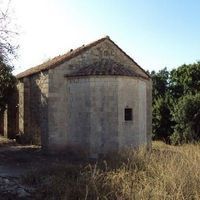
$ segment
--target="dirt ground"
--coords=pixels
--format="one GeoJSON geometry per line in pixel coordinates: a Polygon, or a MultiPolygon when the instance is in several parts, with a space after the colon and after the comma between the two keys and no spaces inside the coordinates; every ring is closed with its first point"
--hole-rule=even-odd
{"type": "Polygon", "coordinates": [[[40,168],[45,168],[45,166],[50,166],[57,163],[68,162],[61,157],[54,156],[50,155],[46,155],[41,149],[40,146],[36,146],[32,145],[26,146],[17,144],[14,140],[8,140],[4,138],[0,137],[0,200],[25,200],[34,199],[31,194],[33,193],[34,189],[22,184],[21,181],[22,176],[26,175],[29,171],[40,168]]]}
{"type": "Polygon", "coordinates": [[[34,161],[38,160],[42,161],[41,151],[39,146],[26,146],[18,145],[15,141],[6,139],[2,137],[0,137],[0,195],[1,193],[0,198],[2,200],[10,200],[17,199],[15,200],[31,199],[31,193],[34,188],[29,188],[24,185],[22,185],[20,180],[22,176],[26,174],[29,170],[36,166],[37,162],[34,161]]]}

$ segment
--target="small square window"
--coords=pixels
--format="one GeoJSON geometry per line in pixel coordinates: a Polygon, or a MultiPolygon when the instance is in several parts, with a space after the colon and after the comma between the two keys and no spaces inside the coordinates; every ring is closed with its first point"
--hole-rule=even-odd
{"type": "Polygon", "coordinates": [[[125,114],[124,112],[125,121],[132,121],[132,108],[125,108],[125,114]]]}

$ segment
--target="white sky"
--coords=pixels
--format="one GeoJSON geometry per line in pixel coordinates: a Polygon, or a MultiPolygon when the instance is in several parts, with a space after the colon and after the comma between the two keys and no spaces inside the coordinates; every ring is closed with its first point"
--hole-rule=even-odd
{"type": "Polygon", "coordinates": [[[51,58],[60,54],[63,54],[72,48],[76,48],[84,44],[88,43],[101,37],[106,35],[96,33],[96,32],[90,30],[92,29],[85,24],[82,24],[82,20],[79,21],[76,11],[71,9],[66,9],[67,5],[66,3],[66,7],[62,7],[62,4],[56,4],[55,1],[47,0],[36,0],[32,1],[26,0],[16,0],[11,3],[14,3],[14,9],[17,23],[19,28],[19,41],[20,47],[18,52],[19,56],[18,60],[15,63],[16,67],[15,73],[20,72],[28,68],[39,64],[51,58]]]}
{"type": "MultiPolygon", "coordinates": [[[[185,63],[193,63],[199,59],[199,39],[200,29],[198,25],[199,9],[200,3],[193,4],[188,1],[170,0],[74,0],[11,0],[11,14],[13,21],[18,26],[17,31],[19,35],[17,42],[20,47],[18,53],[18,59],[13,62],[15,67],[15,74],[37,65],[60,54],[63,54],[70,50],[89,43],[107,35],[115,42],[143,68],[146,70],[157,70],[166,67],[170,69],[181,65],[185,63]]],[[[8,0],[0,0],[0,2],[8,2],[8,0]]]]}

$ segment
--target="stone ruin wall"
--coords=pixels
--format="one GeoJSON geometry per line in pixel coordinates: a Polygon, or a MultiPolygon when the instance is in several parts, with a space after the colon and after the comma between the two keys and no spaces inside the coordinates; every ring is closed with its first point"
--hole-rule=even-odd
{"type": "MultiPolygon", "coordinates": [[[[68,116],[67,104],[69,95],[67,88],[68,83],[67,78],[63,75],[69,74],[85,66],[87,66],[102,59],[110,58],[128,67],[132,67],[136,72],[142,75],[147,77],[147,75],[140,69],[129,59],[115,46],[109,41],[105,41],[93,47],[87,51],[73,58],[57,67],[53,69],[49,70],[49,113],[48,117],[49,121],[49,148],[55,149],[60,148],[61,149],[68,145],[67,139],[70,135],[68,121],[69,117],[68,116]]],[[[143,79],[146,85],[145,89],[147,97],[146,100],[147,114],[145,122],[148,136],[147,142],[150,147],[151,135],[151,81],[148,79],[143,79]]]]}
{"type": "Polygon", "coordinates": [[[7,109],[4,114],[4,136],[7,136],[9,138],[13,138],[17,137],[21,142],[26,143],[37,144],[41,144],[41,140],[45,144],[47,140],[48,124],[48,72],[42,72],[35,75],[29,76],[22,79],[18,80],[16,94],[10,98],[10,102],[7,109]]]}
{"type": "MultiPolygon", "coordinates": [[[[107,40],[93,47],[87,51],[75,57],[55,68],[26,77],[20,80],[17,86],[19,94],[18,99],[18,112],[16,119],[18,123],[18,133],[32,139],[32,143],[40,143],[40,135],[43,146],[49,148],[58,146],[61,147],[65,145],[66,141],[68,127],[67,94],[68,96],[67,85],[67,80],[64,76],[82,67],[93,63],[101,59],[111,58],[124,65],[134,68],[136,72],[144,76],[146,76],[142,70],[140,69],[116,47],[111,42],[107,40]]],[[[146,87],[146,99],[147,115],[146,117],[147,141],[150,147],[151,135],[151,80],[144,80],[146,87]]],[[[4,120],[4,125],[8,122],[4,120]]]]}

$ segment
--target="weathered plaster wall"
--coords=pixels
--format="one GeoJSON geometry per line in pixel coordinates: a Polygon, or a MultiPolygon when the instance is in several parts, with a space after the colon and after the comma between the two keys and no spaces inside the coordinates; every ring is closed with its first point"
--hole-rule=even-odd
{"type": "Polygon", "coordinates": [[[72,79],[67,82],[67,104],[66,108],[67,112],[67,124],[67,132],[65,142],[68,146],[77,147],[75,148],[81,147],[85,149],[87,151],[89,147],[90,143],[89,136],[90,138],[90,109],[91,105],[90,98],[90,84],[89,79],[80,80],[78,79],[72,79]]]}
{"type": "MultiPolygon", "coordinates": [[[[16,124],[18,124],[18,132],[33,143],[42,143],[43,147],[52,150],[69,148],[70,146],[75,149],[80,148],[96,158],[98,154],[130,146],[136,147],[147,144],[151,148],[151,125],[152,127],[151,104],[152,100],[151,93],[151,81],[141,69],[109,40],[104,41],[55,68],[20,79],[17,86],[18,90],[18,111],[16,111],[18,115],[16,124]],[[147,79],[128,77],[102,76],[66,78],[65,75],[106,58],[110,58],[122,64],[127,67],[132,68],[139,74],[147,78],[147,79]],[[124,108],[133,108],[133,121],[124,121],[124,108]]],[[[9,112],[4,114],[4,134],[7,135],[8,131],[8,124],[12,121],[8,120],[9,112]]]]}
{"type": "Polygon", "coordinates": [[[119,137],[120,137],[119,141],[120,147],[127,146],[132,146],[136,147],[141,146],[146,146],[151,149],[152,124],[152,98],[151,100],[152,88],[151,81],[147,81],[147,80],[128,77],[119,77],[118,96],[118,117],[119,137]],[[124,116],[121,112],[126,108],[133,108],[133,121],[124,121],[124,116]]]}
{"type": "Polygon", "coordinates": [[[104,153],[110,150],[118,150],[118,129],[117,100],[117,89],[118,85],[117,78],[113,77],[87,77],[89,78],[78,79],[74,78],[68,80],[67,85],[68,94],[67,101],[67,121],[68,129],[67,137],[65,141],[68,144],[76,146],[77,148],[82,147],[86,151],[92,156],[94,157],[100,153],[104,153]]]}
{"type": "MultiPolygon", "coordinates": [[[[62,116],[65,115],[65,118],[60,118],[61,122],[58,126],[59,135],[55,133],[53,141],[49,141],[49,149],[62,149],[66,147],[71,147],[75,150],[80,149],[91,155],[89,156],[95,157],[99,154],[127,147],[137,147],[142,145],[146,146],[149,138],[147,136],[147,96],[146,81],[141,80],[130,77],[98,76],[92,76],[94,77],[71,78],[65,79],[66,88],[65,92],[66,99],[61,101],[62,105],[66,103],[63,110],[62,116]],[[124,121],[124,108],[133,108],[133,121],[124,121]],[[65,129],[61,129],[64,123],[65,129]]],[[[56,121],[56,117],[53,119],[56,121]]]]}
{"type": "Polygon", "coordinates": [[[1,117],[1,127],[2,125],[0,132],[1,130],[1,135],[10,139],[16,138],[15,137],[18,130],[17,115],[18,93],[18,91],[14,89],[11,95],[9,96],[9,100],[7,106],[6,104],[6,109],[1,117]]]}
{"type": "Polygon", "coordinates": [[[24,134],[24,84],[22,80],[18,81],[17,87],[19,99],[18,102],[18,109],[19,117],[18,116],[19,123],[18,121],[19,125],[19,133],[20,135],[24,134]]]}
{"type": "Polygon", "coordinates": [[[19,81],[18,85],[17,86],[19,93],[19,133],[21,134],[25,141],[30,142],[34,144],[41,144],[41,141],[44,147],[45,147],[48,140],[48,72],[46,71],[47,72],[42,72],[38,74],[23,78],[23,80],[19,81]]]}
{"type": "Polygon", "coordinates": [[[119,78],[118,102],[118,112],[119,134],[119,140],[120,148],[122,148],[130,146],[137,147],[140,145],[146,145],[147,141],[146,134],[146,114],[147,116],[146,109],[146,84],[144,81],[137,79],[126,77],[122,77],[124,78],[119,78]],[[131,121],[125,121],[124,118],[124,109],[126,108],[132,108],[133,112],[133,120],[131,121]]]}
{"type": "MultiPolygon", "coordinates": [[[[104,58],[111,58],[119,62],[128,67],[132,67],[138,73],[146,77],[148,76],[140,69],[116,47],[111,42],[106,40],[85,52],[53,69],[49,69],[49,80],[48,117],[49,121],[48,125],[48,149],[61,149],[69,145],[75,145],[80,143],[78,142],[83,142],[86,147],[88,142],[96,148],[94,149],[107,149],[106,145],[102,148],[101,144],[96,145],[95,141],[97,140],[101,127],[105,127],[100,133],[113,134],[111,138],[115,138],[117,126],[119,124],[120,125],[121,135],[126,134],[124,130],[129,129],[133,130],[136,136],[137,143],[142,141],[146,144],[150,140],[151,130],[151,112],[150,108],[147,108],[151,103],[151,99],[147,100],[150,96],[151,90],[150,81],[142,79],[142,81],[136,80],[138,81],[131,82],[129,77],[124,83],[124,79],[116,79],[114,82],[111,78],[104,82],[97,79],[99,83],[97,85],[95,81],[88,80],[88,82],[84,79],[85,83],[80,84],[81,79],[77,80],[77,83],[69,82],[67,78],[63,76],[74,71],[104,58]],[[107,115],[110,115],[113,121],[119,120],[116,114],[118,109],[122,109],[124,105],[117,102],[121,97],[121,102],[126,99],[129,105],[134,105],[135,113],[142,112],[144,113],[140,115],[138,114],[133,124],[125,124],[129,126],[124,127],[125,125],[118,123],[113,122],[112,126],[114,130],[110,130],[111,126],[106,127],[108,125],[103,123],[101,113],[96,111],[99,109],[87,102],[93,102],[88,100],[88,96],[101,99],[101,101],[92,101],[95,102],[107,102],[107,98],[111,98],[108,108],[106,103],[104,106],[108,111],[107,115]],[[95,139],[89,140],[87,139],[88,130],[90,135],[94,133],[95,139]],[[78,122],[82,119],[86,120],[86,124],[90,121],[90,126],[88,126],[78,122]],[[102,84],[101,90],[91,90],[94,84],[93,88],[102,84]],[[87,110],[83,105],[87,105],[93,108],[93,112],[87,110]],[[95,118],[94,122],[91,121],[88,116],[90,112],[90,117],[95,118]],[[81,131],[83,128],[87,131],[83,134],[81,131]],[[148,139],[145,135],[148,130],[149,135],[148,139]],[[141,104],[136,105],[136,104],[141,98],[141,104]],[[143,123],[138,124],[139,119],[143,121],[143,123]],[[130,96],[128,95],[130,91],[134,93],[130,96]],[[86,109],[85,112],[80,111],[82,108],[86,109]],[[139,130],[144,133],[139,136],[139,130]],[[99,124],[100,123],[104,125],[98,128],[99,124]],[[117,87],[121,87],[122,89],[117,90],[117,87]],[[123,94],[125,89],[127,95],[123,94]],[[75,99],[74,95],[79,95],[75,99]],[[143,112],[146,106],[147,110],[143,112]],[[82,99],[82,101],[76,100],[78,99],[82,99]],[[116,93],[118,97],[114,96],[116,93]],[[77,108],[74,106],[78,104],[77,108]],[[80,92],[77,94],[77,90],[80,92]],[[72,102],[70,107],[70,101],[72,102]],[[95,119],[99,116],[99,119],[95,119]],[[84,134],[87,136],[84,138],[84,134]],[[103,95],[101,94],[102,89],[103,95]],[[112,109],[113,116],[111,113],[112,109]],[[73,118],[78,120],[73,120],[73,118]]],[[[128,144],[129,140],[123,142],[123,136],[121,136],[119,145],[122,146],[126,143],[128,144]]],[[[115,139],[110,139],[108,145],[113,142],[112,148],[116,145],[115,139]]],[[[131,135],[126,138],[133,137],[131,135]]]]}
{"type": "Polygon", "coordinates": [[[29,110],[27,113],[29,120],[28,125],[29,123],[29,126],[27,132],[28,132],[35,138],[35,142],[37,143],[41,143],[45,146],[46,146],[48,131],[48,72],[42,72],[42,73],[30,77],[29,82],[29,96],[27,96],[27,100],[29,110]]]}
{"type": "Polygon", "coordinates": [[[3,130],[4,130],[3,136],[6,137],[8,137],[8,114],[7,110],[6,111],[5,109],[3,122],[4,126],[3,130]]]}
{"type": "Polygon", "coordinates": [[[114,151],[118,149],[118,111],[117,107],[118,101],[117,94],[118,96],[118,81],[117,77],[111,77],[107,76],[103,77],[104,76],[100,77],[90,77],[90,100],[91,104],[90,113],[90,156],[97,156],[98,154],[105,153],[109,151],[114,151]]]}
{"type": "Polygon", "coordinates": [[[108,40],[107,40],[103,43],[101,43],[99,47],[98,47],[101,53],[102,57],[106,58],[107,57],[108,57],[120,63],[129,68],[131,67],[134,71],[143,76],[147,78],[148,78],[147,74],[133,62],[133,60],[127,57],[123,52],[118,49],[120,48],[114,45],[108,40]]]}
{"type": "Polygon", "coordinates": [[[17,103],[18,105],[18,94],[17,90],[14,90],[12,94],[11,96],[10,94],[9,101],[7,109],[7,124],[8,128],[7,137],[11,139],[14,139],[16,134],[18,131],[18,124],[17,122],[18,116],[17,117],[18,112],[17,103]]]}
{"type": "Polygon", "coordinates": [[[146,101],[146,112],[147,114],[146,121],[147,127],[146,125],[147,133],[147,145],[148,149],[151,149],[152,145],[152,81],[150,80],[148,81],[146,81],[146,98],[147,96],[146,101]]]}
{"type": "Polygon", "coordinates": [[[2,115],[4,114],[0,115],[0,135],[3,136],[4,134],[4,115],[2,115]]]}

